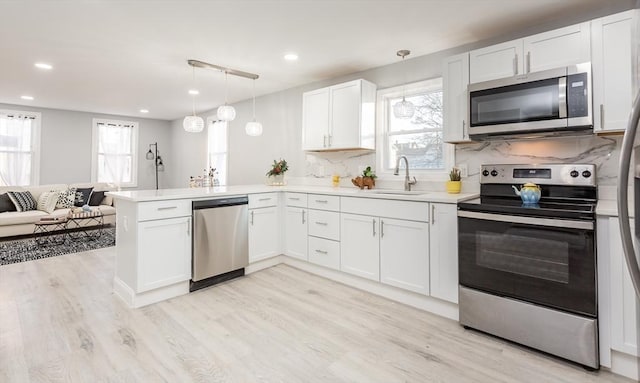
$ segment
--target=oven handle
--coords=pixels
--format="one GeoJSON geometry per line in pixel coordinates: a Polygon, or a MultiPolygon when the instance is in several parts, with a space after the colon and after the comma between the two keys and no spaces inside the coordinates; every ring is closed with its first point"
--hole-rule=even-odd
{"type": "Polygon", "coordinates": [[[515,216],[466,211],[458,211],[458,217],[479,219],[504,222],[552,227],[567,228],[590,230],[594,228],[593,222],[588,222],[559,219],[537,218],[531,217],[515,216]]]}
{"type": "MultiPolygon", "coordinates": [[[[632,107],[627,127],[623,138],[620,156],[617,192],[617,205],[619,217],[619,224],[621,237],[625,259],[636,295],[640,298],[640,270],[633,244],[633,237],[630,226],[630,219],[628,209],[628,181],[630,168],[636,169],[637,164],[632,164],[632,157],[637,130],[640,126],[640,92],[639,92],[632,107]]],[[[635,196],[640,191],[634,190],[635,196]]],[[[634,176],[638,176],[637,172],[634,176]]]]}

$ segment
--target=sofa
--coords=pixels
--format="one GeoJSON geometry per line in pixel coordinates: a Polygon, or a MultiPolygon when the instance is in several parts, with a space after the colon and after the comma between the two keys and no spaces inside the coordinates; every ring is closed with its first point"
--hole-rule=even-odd
{"type": "MultiPolygon", "coordinates": [[[[21,212],[15,211],[0,212],[0,238],[6,237],[33,234],[35,225],[42,217],[51,216],[66,217],[73,208],[56,208],[51,213],[39,210],[30,210],[21,212]]],[[[109,191],[114,191],[116,188],[105,183],[80,183],[76,184],[58,184],[18,187],[20,186],[0,186],[0,196],[10,191],[29,191],[37,202],[43,193],[55,190],[68,190],[72,188],[80,189],[93,188],[92,192],[109,191]]],[[[113,198],[109,196],[104,196],[97,206],[90,206],[91,211],[100,209],[104,217],[104,224],[115,224],[116,220],[116,210],[113,203],[113,198]]]]}

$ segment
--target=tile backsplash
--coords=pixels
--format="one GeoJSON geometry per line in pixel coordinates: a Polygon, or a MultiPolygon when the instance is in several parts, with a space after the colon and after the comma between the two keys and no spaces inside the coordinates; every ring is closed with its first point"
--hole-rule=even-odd
{"type": "MultiPolygon", "coordinates": [[[[469,177],[463,178],[463,191],[475,192],[479,190],[479,182],[480,164],[501,164],[514,163],[518,164],[541,163],[592,163],[596,165],[598,184],[602,186],[612,186],[616,185],[619,158],[622,136],[591,136],[520,140],[499,140],[457,145],[455,152],[456,164],[467,164],[469,177]]],[[[347,151],[345,152],[305,153],[304,176],[298,181],[304,183],[330,185],[333,173],[342,177],[342,186],[351,186],[350,179],[358,175],[364,166],[376,166],[375,152],[365,151],[347,151]]],[[[443,183],[439,182],[419,182],[419,190],[441,190],[443,183]]]]}

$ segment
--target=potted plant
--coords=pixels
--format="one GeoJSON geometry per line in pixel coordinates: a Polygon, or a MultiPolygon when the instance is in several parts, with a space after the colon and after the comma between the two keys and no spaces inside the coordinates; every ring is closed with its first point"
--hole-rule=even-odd
{"type": "Polygon", "coordinates": [[[286,160],[282,159],[278,161],[274,160],[271,168],[266,174],[269,178],[271,185],[276,185],[280,186],[285,184],[284,181],[284,175],[288,169],[288,165],[286,160]]]}
{"type": "Polygon", "coordinates": [[[449,176],[450,180],[446,182],[446,189],[448,193],[452,194],[456,194],[460,193],[461,189],[461,174],[459,169],[455,167],[450,171],[449,176]]]}
{"type": "Polygon", "coordinates": [[[375,179],[377,177],[369,165],[363,172],[361,176],[359,176],[352,180],[353,184],[361,189],[367,188],[368,189],[372,189],[375,185],[375,179]]]}

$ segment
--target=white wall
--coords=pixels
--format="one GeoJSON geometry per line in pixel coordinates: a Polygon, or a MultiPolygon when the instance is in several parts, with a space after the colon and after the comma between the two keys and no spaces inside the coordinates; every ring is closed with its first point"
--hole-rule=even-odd
{"type": "MultiPolygon", "coordinates": [[[[42,117],[41,131],[40,184],[91,182],[92,118],[103,118],[139,122],[138,159],[138,189],[155,189],[155,173],[153,162],[145,159],[149,144],[157,141],[162,158],[168,169],[173,160],[170,150],[170,122],[166,121],[82,112],[30,107],[6,104],[0,104],[0,109],[31,111],[40,112],[42,117]]],[[[158,174],[162,188],[168,176],[168,172],[158,174]]]]}

